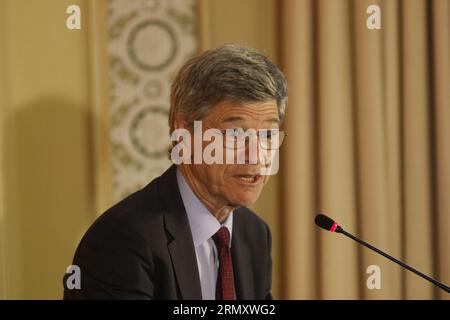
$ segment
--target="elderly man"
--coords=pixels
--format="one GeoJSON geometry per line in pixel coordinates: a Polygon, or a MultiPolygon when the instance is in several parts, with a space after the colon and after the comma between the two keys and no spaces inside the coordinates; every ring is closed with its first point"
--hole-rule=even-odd
{"type": "MultiPolygon", "coordinates": [[[[271,299],[271,237],[268,225],[247,207],[258,199],[269,176],[266,169],[272,165],[273,156],[285,136],[279,128],[284,116],[287,99],[287,88],[284,76],[279,69],[264,56],[252,49],[236,45],[227,45],[203,53],[187,62],[181,69],[172,86],[169,121],[174,147],[171,154],[175,163],[162,175],[108,210],[90,227],[78,247],[73,263],[81,269],[81,289],[64,289],[64,299],[271,299]],[[210,154],[217,160],[219,151],[233,151],[226,161],[207,161],[203,158],[206,152],[199,155],[189,153],[195,148],[176,148],[196,143],[196,137],[211,129],[223,139],[213,139],[220,142],[220,148],[210,154]],[[250,161],[251,153],[259,149],[256,161],[250,161]],[[251,141],[257,141],[256,148],[250,148],[251,141]],[[175,162],[176,150],[182,150],[175,162]],[[244,161],[236,161],[244,153],[244,161]],[[202,126],[194,128],[194,121],[202,126]],[[181,131],[183,135],[173,134],[181,131]]],[[[201,147],[206,147],[208,139],[201,139],[201,147]]]]}

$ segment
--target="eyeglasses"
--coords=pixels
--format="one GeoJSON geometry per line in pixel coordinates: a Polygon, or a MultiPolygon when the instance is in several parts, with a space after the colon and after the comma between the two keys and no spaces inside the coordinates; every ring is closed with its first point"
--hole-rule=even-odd
{"type": "Polygon", "coordinates": [[[210,127],[206,125],[211,130],[216,130],[222,134],[224,147],[228,149],[241,149],[252,143],[256,144],[258,141],[261,148],[267,150],[275,150],[280,148],[283,142],[287,135],[285,131],[277,129],[261,129],[257,130],[253,129],[249,129],[245,130],[241,128],[235,129],[217,129],[210,127]]]}

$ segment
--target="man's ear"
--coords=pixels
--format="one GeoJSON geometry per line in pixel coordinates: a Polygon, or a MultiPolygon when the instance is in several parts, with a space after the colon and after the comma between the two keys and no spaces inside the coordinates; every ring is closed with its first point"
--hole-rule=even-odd
{"type": "MultiPolygon", "coordinates": [[[[184,129],[183,131],[183,132],[187,132],[185,131],[186,129],[188,134],[190,133],[190,129],[187,122],[183,119],[179,117],[176,117],[173,122],[173,125],[174,131],[184,129]]],[[[185,139],[183,137],[180,141],[181,135],[178,140],[179,141],[173,141],[173,145],[174,144],[182,142],[186,143],[185,139]]]]}
{"type": "Polygon", "coordinates": [[[187,122],[182,119],[178,116],[173,119],[171,126],[173,129],[170,135],[171,137],[172,143],[168,150],[169,158],[169,159],[173,161],[172,156],[172,152],[174,147],[180,144],[184,144],[188,143],[184,137],[183,139],[185,133],[189,134],[189,132],[185,132],[190,130],[187,126],[187,122]],[[177,132],[178,130],[182,130],[181,132],[177,132]]]}
{"type": "Polygon", "coordinates": [[[187,123],[184,119],[179,118],[181,117],[176,117],[174,121],[174,129],[178,129],[182,128],[187,129],[189,130],[189,126],[188,128],[187,123]]]}

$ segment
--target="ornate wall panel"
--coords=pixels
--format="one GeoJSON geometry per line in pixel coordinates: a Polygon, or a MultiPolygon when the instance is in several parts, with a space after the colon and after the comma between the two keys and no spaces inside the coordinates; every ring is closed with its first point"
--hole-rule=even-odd
{"type": "Polygon", "coordinates": [[[110,80],[110,105],[111,129],[110,133],[112,158],[113,200],[117,201],[146,184],[152,179],[163,172],[170,164],[167,154],[169,143],[168,117],[169,105],[170,85],[182,63],[198,51],[196,0],[107,0],[109,74],[110,80]]]}

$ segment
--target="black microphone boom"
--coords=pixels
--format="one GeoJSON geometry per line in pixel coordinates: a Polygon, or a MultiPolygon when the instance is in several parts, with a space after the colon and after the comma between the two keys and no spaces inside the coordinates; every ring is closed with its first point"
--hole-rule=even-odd
{"type": "Polygon", "coordinates": [[[361,244],[378,253],[412,272],[429,281],[440,288],[450,294],[450,288],[442,283],[426,275],[405,263],[395,258],[375,247],[365,241],[360,239],[346,231],[340,226],[332,219],[327,216],[322,214],[318,214],[315,218],[316,225],[324,229],[332,232],[341,233],[361,244]]]}

